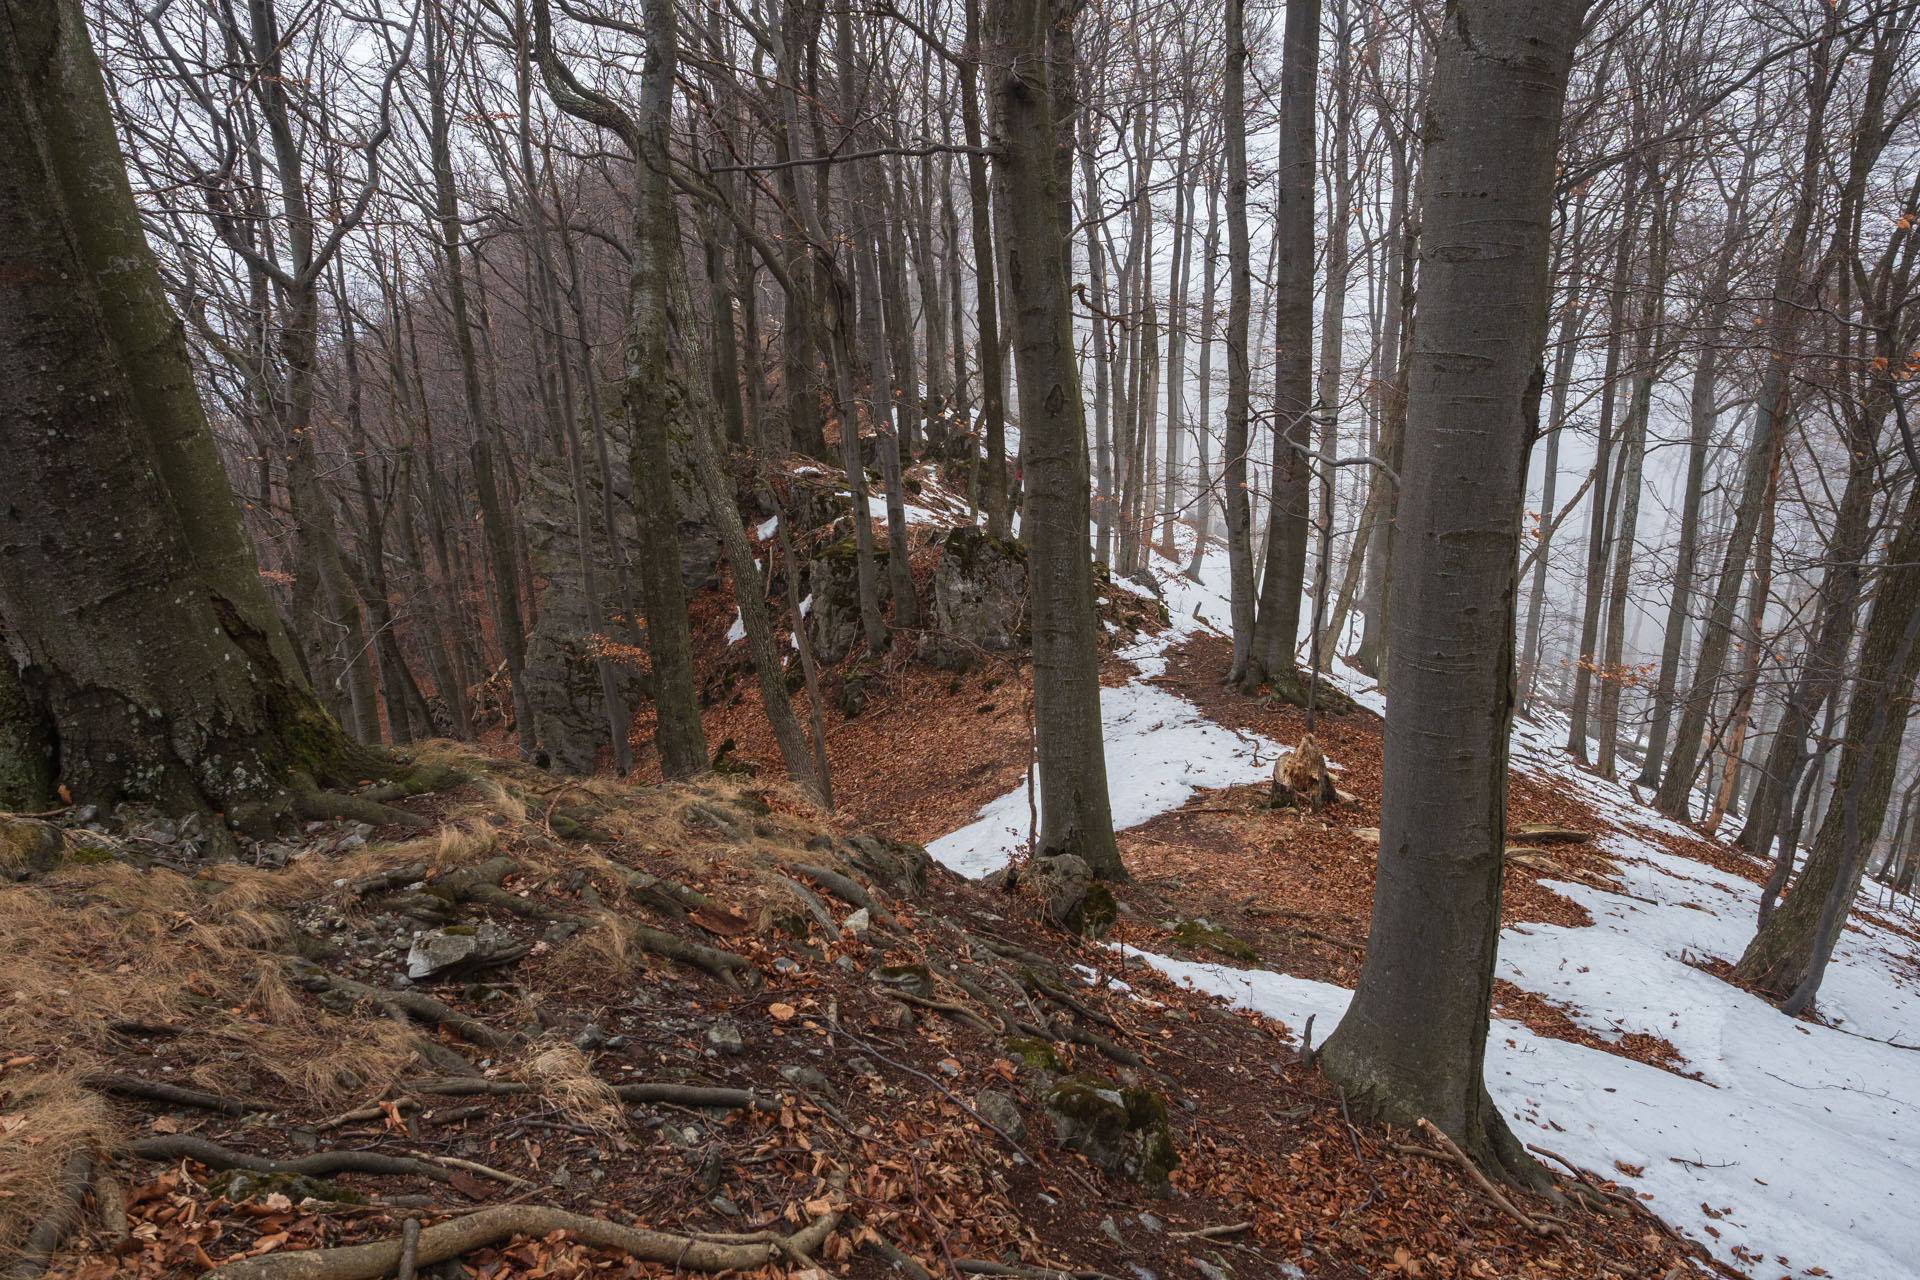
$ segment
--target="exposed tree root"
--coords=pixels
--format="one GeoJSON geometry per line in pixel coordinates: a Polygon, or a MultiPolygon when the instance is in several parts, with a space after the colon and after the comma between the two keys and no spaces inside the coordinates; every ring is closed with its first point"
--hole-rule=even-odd
{"type": "Polygon", "coordinates": [[[528,901],[500,887],[505,878],[521,871],[520,865],[512,858],[500,856],[472,866],[453,869],[427,881],[425,892],[453,903],[467,903],[508,912],[523,918],[554,922],[576,921],[579,917],[528,901]]]}
{"type": "Polygon", "coordinates": [[[295,816],[305,820],[343,820],[369,823],[375,826],[404,825],[421,830],[431,829],[437,825],[434,821],[408,811],[367,799],[362,796],[324,790],[312,785],[300,785],[294,792],[292,805],[295,816]]]}
{"type": "Polygon", "coordinates": [[[394,1013],[429,1023],[447,1026],[469,1042],[493,1049],[507,1048],[519,1039],[457,1012],[443,1002],[417,992],[378,989],[311,966],[295,972],[297,981],[311,991],[333,990],[372,1002],[394,1013]]]}
{"type": "Polygon", "coordinates": [[[193,1107],[233,1115],[273,1111],[274,1104],[258,1100],[215,1094],[133,1076],[103,1073],[92,1073],[81,1077],[81,1084],[97,1092],[193,1107]]]}
{"type": "Polygon", "coordinates": [[[84,1214],[84,1200],[93,1175],[95,1162],[91,1149],[83,1148],[69,1156],[62,1169],[58,1199],[53,1208],[30,1229],[19,1255],[7,1273],[9,1280],[33,1280],[45,1272],[62,1239],[80,1224],[84,1214]]]}
{"type": "Polygon", "coordinates": [[[856,907],[868,909],[876,919],[890,926],[896,925],[894,918],[865,887],[842,873],[827,868],[806,864],[789,863],[783,864],[789,871],[816,881],[836,896],[856,907]]]}
{"type": "MultiPolygon", "coordinates": [[[[669,1083],[629,1083],[612,1086],[614,1093],[624,1101],[636,1103],[661,1102],[693,1107],[720,1107],[775,1112],[779,1103],[748,1090],[669,1083]]],[[[414,1093],[439,1096],[520,1095],[538,1092],[537,1087],[526,1082],[483,1079],[452,1078],[409,1081],[405,1086],[414,1093]]]]}
{"type": "Polygon", "coordinates": [[[1556,1223],[1540,1221],[1517,1208],[1512,1202],[1457,1145],[1451,1138],[1425,1117],[1421,1117],[1418,1122],[1420,1128],[1430,1136],[1503,1212],[1534,1234],[1544,1236],[1566,1233],[1565,1229],[1556,1223]]]}
{"type": "Polygon", "coordinates": [[[733,986],[741,985],[737,973],[753,971],[751,963],[741,956],[689,941],[644,925],[628,924],[628,939],[641,950],[692,965],[733,986]]]}
{"type": "MultiPolygon", "coordinates": [[[[635,1259],[706,1273],[755,1269],[782,1258],[810,1258],[840,1221],[840,1212],[829,1212],[788,1236],[731,1244],[646,1230],[540,1206],[514,1205],[486,1209],[420,1230],[416,1244],[414,1265],[425,1268],[516,1235],[538,1239],[560,1231],[589,1246],[622,1252],[635,1259]]],[[[396,1270],[406,1246],[402,1237],[367,1244],[297,1253],[276,1253],[228,1263],[209,1273],[210,1280],[376,1280],[396,1270]]]]}
{"type": "Polygon", "coordinates": [[[964,1274],[1011,1277],[1021,1280],[1117,1280],[1109,1274],[1095,1270],[1064,1270],[1008,1264],[981,1259],[959,1258],[954,1260],[955,1269],[964,1274]]]}
{"type": "Polygon", "coordinates": [[[132,1154],[150,1160],[190,1159],[214,1169],[235,1169],[268,1174],[295,1174],[317,1177],[353,1172],[381,1175],[417,1176],[443,1182],[451,1180],[452,1167],[423,1159],[363,1151],[328,1151],[283,1161],[236,1151],[195,1135],[160,1135],[136,1140],[127,1145],[132,1154]]]}

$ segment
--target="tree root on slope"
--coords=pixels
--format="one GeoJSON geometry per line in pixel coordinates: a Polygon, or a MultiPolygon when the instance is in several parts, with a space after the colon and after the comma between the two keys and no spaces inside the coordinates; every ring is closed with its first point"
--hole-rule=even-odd
{"type": "MultiPolygon", "coordinates": [[[[559,1230],[588,1246],[622,1252],[635,1259],[706,1273],[755,1269],[783,1257],[808,1260],[838,1224],[842,1214],[832,1210],[789,1236],[773,1236],[740,1243],[722,1243],[696,1236],[661,1233],[540,1206],[512,1205],[486,1209],[420,1230],[414,1249],[414,1265],[425,1268],[516,1235],[539,1239],[559,1230]]],[[[404,1236],[367,1244],[297,1253],[277,1253],[230,1262],[209,1273],[210,1280],[376,1280],[396,1270],[406,1246],[404,1236]]]]}
{"type": "Polygon", "coordinates": [[[235,1169],[264,1174],[292,1174],[321,1177],[350,1172],[384,1175],[419,1176],[442,1182],[451,1181],[453,1168],[427,1160],[365,1151],[327,1151],[284,1161],[235,1151],[198,1136],[166,1135],[137,1139],[127,1145],[130,1153],[148,1160],[190,1159],[214,1169],[235,1169]]]}
{"type": "Polygon", "coordinates": [[[122,1097],[135,1098],[203,1109],[236,1116],[256,1112],[269,1112],[276,1109],[274,1104],[259,1100],[216,1094],[138,1077],[107,1073],[91,1073],[81,1077],[81,1083],[90,1090],[122,1097]]]}

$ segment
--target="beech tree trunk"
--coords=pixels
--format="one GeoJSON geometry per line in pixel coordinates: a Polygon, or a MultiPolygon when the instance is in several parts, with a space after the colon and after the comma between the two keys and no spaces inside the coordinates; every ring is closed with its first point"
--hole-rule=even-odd
{"type": "Polygon", "coordinates": [[[0,627],[11,661],[5,742],[49,753],[20,762],[82,803],[149,802],[172,814],[203,814],[216,840],[227,834],[216,815],[257,835],[269,835],[303,789],[355,780],[385,765],[349,740],[308,691],[265,592],[191,378],[184,342],[141,229],[78,0],[7,0],[0,33],[0,236],[10,266],[0,284],[0,463],[9,479],[0,514],[0,627]]]}
{"type": "Polygon", "coordinates": [[[1003,234],[1027,476],[1023,534],[1029,548],[1035,714],[1041,817],[1035,855],[1078,854],[1098,878],[1126,879],[1113,834],[1104,757],[1092,569],[1088,543],[1090,503],[1086,431],[1073,326],[1066,243],[1057,217],[1060,182],[1056,171],[1047,52],[1048,0],[993,0],[987,16],[995,135],[1003,146],[994,168],[995,219],[1003,234]]]}
{"type": "Polygon", "coordinates": [[[1321,1053],[1325,1071],[1364,1115],[1407,1126],[1429,1118],[1483,1166],[1528,1181],[1543,1177],[1490,1101],[1482,1078],[1501,904],[1509,735],[1515,702],[1516,567],[1529,433],[1537,419],[1549,295],[1548,256],[1557,134],[1583,7],[1579,0],[1457,0],[1442,25],[1425,147],[1420,287],[1422,320],[1412,353],[1390,668],[1378,874],[1366,957],[1350,1009],[1321,1053]]]}

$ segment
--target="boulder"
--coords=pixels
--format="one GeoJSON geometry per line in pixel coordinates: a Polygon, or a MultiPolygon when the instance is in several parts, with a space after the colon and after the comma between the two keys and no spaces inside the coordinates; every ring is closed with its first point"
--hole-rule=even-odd
{"type": "Polygon", "coordinates": [[[1121,1088],[1092,1075],[1076,1074],[1055,1080],[1042,1095],[1042,1106],[1062,1146],[1079,1152],[1110,1178],[1135,1180],[1158,1194],[1170,1194],[1169,1172],[1179,1165],[1163,1098],[1146,1087],[1121,1088]]]}
{"type": "Polygon", "coordinates": [[[417,980],[444,974],[457,969],[467,970],[505,963],[527,954],[531,947],[517,941],[511,934],[490,923],[482,923],[476,926],[450,926],[421,935],[413,941],[406,958],[408,979],[417,980]]]}
{"type": "MultiPolygon", "coordinates": [[[[576,512],[569,467],[555,458],[530,467],[520,503],[535,577],[545,580],[538,617],[528,636],[524,678],[528,708],[546,765],[558,772],[589,774],[596,766],[598,753],[610,736],[595,653],[599,642],[592,626],[575,522],[576,512]]],[[[597,472],[589,467],[590,554],[594,557],[603,634],[617,644],[632,645],[632,636],[610,621],[621,612],[612,566],[614,551],[605,530],[597,472]]],[[[619,696],[629,713],[645,694],[645,679],[637,665],[614,662],[619,696]]],[[[626,504],[616,504],[622,555],[635,535],[626,504]]]]}
{"type": "MultiPolygon", "coordinates": [[[[833,527],[833,537],[816,554],[809,566],[808,579],[811,598],[807,620],[816,662],[833,666],[845,659],[859,641],[862,633],[856,538],[850,522],[837,522],[833,527]]],[[[887,547],[877,538],[874,550],[876,574],[883,585],[887,563],[887,547]]]]}
{"type": "Polygon", "coordinates": [[[965,670],[976,662],[981,651],[998,652],[1012,649],[1029,639],[1027,551],[1018,541],[995,539],[976,527],[964,526],[948,530],[941,539],[941,553],[933,572],[933,635],[922,650],[928,660],[941,669],[965,670]]]}

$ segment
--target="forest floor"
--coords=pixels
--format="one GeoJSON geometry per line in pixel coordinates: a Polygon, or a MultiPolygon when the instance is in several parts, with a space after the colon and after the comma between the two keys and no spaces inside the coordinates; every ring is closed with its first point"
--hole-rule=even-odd
{"type": "Polygon", "coordinates": [[[864,664],[865,710],[827,715],[840,809],[822,813],[784,786],[717,589],[695,601],[711,742],[757,773],[668,786],[557,778],[464,748],[422,747],[470,775],[458,789],[405,801],[434,831],[311,823],[298,839],[250,850],[255,865],[206,866],[181,856],[164,828],[135,821],[103,837],[52,825],[61,860],[29,875],[30,838],[0,843],[0,1252],[6,1259],[64,1229],[51,1273],[96,1279],[200,1274],[337,1280],[394,1273],[412,1221],[426,1247],[467,1231],[453,1277],[679,1275],[698,1269],[799,1278],[1007,1274],[1019,1280],[1219,1280],[1223,1277],[1897,1276],[1915,1254],[1913,1112],[1920,1058],[1884,1042],[1913,1020],[1914,933],[1871,913],[1848,932],[1815,1022],[1789,1020],[1710,974],[1745,941],[1760,869],[1565,764],[1544,729],[1517,731],[1512,817],[1569,831],[1511,853],[1489,1086],[1525,1139],[1582,1169],[1593,1199],[1492,1198],[1425,1135],[1354,1125],[1298,1041],[1332,1031],[1364,951],[1378,807],[1379,723],[1368,710],[1322,720],[1319,735],[1351,800],[1317,815],[1264,809],[1267,776],[1302,721],[1223,691],[1218,593],[1163,573],[1167,612],[1122,586],[1102,586],[1109,766],[1131,883],[1110,937],[1088,942],[1043,924],[1036,904],[975,879],[1023,852],[1029,724],[1024,657],[1008,654],[959,677],[894,657],[864,664]],[[1163,1186],[1138,1169],[1163,1120],[1178,1163],[1163,1186]]]}

